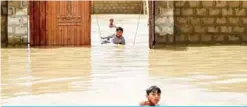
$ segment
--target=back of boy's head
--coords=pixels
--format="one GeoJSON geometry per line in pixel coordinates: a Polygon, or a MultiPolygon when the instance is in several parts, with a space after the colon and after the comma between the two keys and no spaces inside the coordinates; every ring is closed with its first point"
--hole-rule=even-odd
{"type": "Polygon", "coordinates": [[[111,18],[109,21],[113,21],[115,20],[111,18]]]}
{"type": "Polygon", "coordinates": [[[159,87],[155,86],[153,86],[149,87],[146,91],[147,96],[148,95],[152,92],[156,92],[157,90],[157,93],[161,93],[161,89],[159,87]]]}
{"type": "Polygon", "coordinates": [[[119,31],[123,32],[123,28],[121,27],[117,27],[116,29],[117,33],[119,31]]]}

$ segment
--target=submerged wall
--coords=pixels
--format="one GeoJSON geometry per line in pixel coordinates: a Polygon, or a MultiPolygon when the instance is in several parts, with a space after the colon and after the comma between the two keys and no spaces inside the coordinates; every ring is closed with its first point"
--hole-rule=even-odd
{"type": "Polygon", "coordinates": [[[142,7],[144,4],[144,2],[142,1],[92,1],[92,13],[95,14],[138,14],[143,13],[143,11],[142,7]]]}
{"type": "Polygon", "coordinates": [[[174,42],[179,43],[179,42],[184,43],[240,43],[247,42],[247,1],[174,1],[172,9],[162,5],[168,3],[165,1],[160,1],[156,3],[155,9],[160,11],[159,14],[155,14],[155,19],[156,23],[155,27],[159,27],[159,29],[167,29],[166,24],[167,26],[173,21],[171,21],[173,19],[174,21],[173,25],[174,31],[173,33],[170,30],[156,30],[156,37],[157,43],[170,43],[174,42]],[[170,20],[166,20],[171,16],[173,16],[170,20]],[[162,26],[158,24],[161,22],[163,22],[162,26]],[[170,37],[171,33],[172,33],[172,37],[170,37]],[[174,13],[173,15],[170,13],[174,13]]]}

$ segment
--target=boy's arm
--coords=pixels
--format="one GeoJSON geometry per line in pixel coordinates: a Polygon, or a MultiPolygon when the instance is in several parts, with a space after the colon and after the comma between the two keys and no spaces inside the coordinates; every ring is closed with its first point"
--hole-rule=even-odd
{"type": "Polygon", "coordinates": [[[101,37],[101,39],[109,39],[113,37],[114,37],[115,34],[105,37],[101,37]]]}
{"type": "Polygon", "coordinates": [[[125,44],[125,38],[123,36],[122,43],[124,46],[125,44]]]}

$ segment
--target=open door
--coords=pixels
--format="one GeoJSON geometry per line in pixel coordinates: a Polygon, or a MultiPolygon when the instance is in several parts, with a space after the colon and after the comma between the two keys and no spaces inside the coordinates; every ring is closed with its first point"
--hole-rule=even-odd
{"type": "Polygon", "coordinates": [[[29,10],[30,14],[30,42],[31,46],[72,46],[91,45],[91,6],[90,1],[31,1],[29,2],[30,6],[29,10]]]}

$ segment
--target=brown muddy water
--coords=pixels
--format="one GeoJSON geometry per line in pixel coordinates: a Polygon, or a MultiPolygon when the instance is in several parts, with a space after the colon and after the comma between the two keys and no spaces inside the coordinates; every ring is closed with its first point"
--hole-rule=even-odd
{"type": "Polygon", "coordinates": [[[19,48],[11,49],[5,48],[1,49],[1,104],[4,105],[137,105],[141,100],[145,99],[145,89],[152,85],[158,85],[162,90],[161,105],[247,105],[247,46],[221,46],[185,47],[182,49],[175,48],[150,50],[148,47],[148,41],[147,20],[146,16],[141,16],[141,22],[136,39],[136,44],[133,46],[136,24],[138,16],[97,16],[101,27],[101,32],[106,32],[108,19],[110,17],[116,18],[116,23],[120,23],[125,28],[124,32],[127,43],[127,46],[103,45],[100,44],[99,34],[96,21],[94,16],[92,22],[92,48],[81,47],[71,48],[67,47],[61,48],[19,48]]]}

